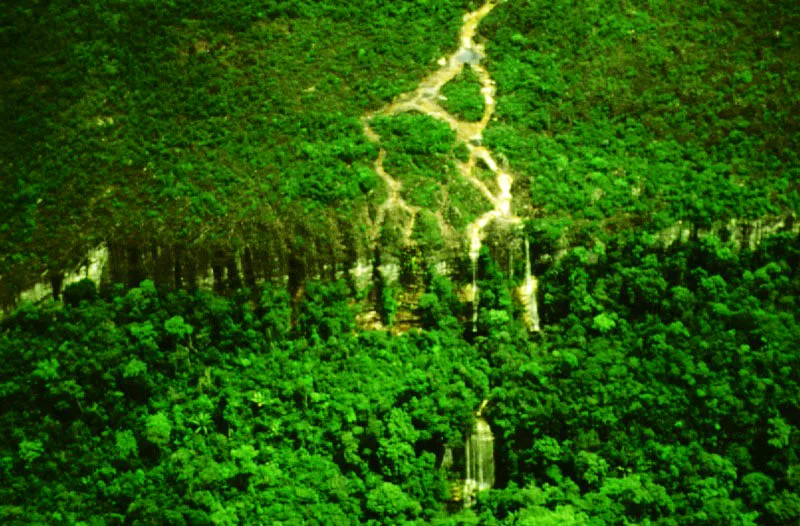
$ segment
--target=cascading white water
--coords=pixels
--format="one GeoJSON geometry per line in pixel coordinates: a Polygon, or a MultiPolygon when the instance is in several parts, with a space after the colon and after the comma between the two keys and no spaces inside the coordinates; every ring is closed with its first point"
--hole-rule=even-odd
{"type": "Polygon", "coordinates": [[[443,471],[449,470],[452,466],[454,462],[453,455],[453,450],[448,445],[444,449],[443,455],[440,467],[443,471]]]}
{"type": "Polygon", "coordinates": [[[479,300],[478,296],[479,292],[477,284],[477,273],[478,261],[481,245],[480,230],[474,227],[470,233],[470,250],[469,255],[471,263],[472,277],[470,293],[471,293],[472,311],[472,331],[477,333],[477,325],[479,300]]]}
{"type": "Polygon", "coordinates": [[[362,292],[368,288],[374,271],[371,261],[365,258],[361,258],[357,260],[356,266],[350,269],[350,273],[353,281],[358,292],[362,292]]]}
{"type": "MultiPolygon", "coordinates": [[[[477,265],[485,229],[490,222],[498,220],[511,224],[520,223],[520,218],[511,213],[513,176],[504,167],[499,166],[488,149],[481,145],[483,132],[494,114],[496,86],[488,71],[481,63],[484,56],[484,47],[474,41],[479,23],[498,3],[493,0],[487,0],[480,8],[465,15],[459,39],[460,47],[452,54],[439,60],[440,68],[421,81],[417,89],[401,96],[394,102],[376,112],[364,116],[362,121],[366,138],[380,144],[381,138],[371,127],[369,123],[375,116],[382,115],[390,116],[406,112],[418,112],[442,121],[455,131],[457,141],[465,145],[469,153],[468,161],[457,163],[459,175],[468,182],[492,205],[492,209],[479,216],[467,228],[468,250],[472,268],[472,282],[467,292],[467,300],[472,302],[472,325],[475,332],[478,315],[479,293],[477,282],[477,265]],[[480,120],[475,122],[460,120],[446,111],[439,103],[441,99],[440,89],[459,74],[465,67],[469,67],[478,77],[484,102],[484,111],[480,120]],[[496,193],[492,192],[474,173],[479,160],[495,175],[496,193]]],[[[381,147],[374,166],[377,175],[386,183],[389,193],[387,199],[379,208],[371,233],[373,241],[377,241],[381,226],[390,210],[407,219],[404,230],[405,241],[410,243],[415,217],[420,208],[407,204],[402,195],[402,184],[387,173],[383,164],[387,152],[381,147]]]]}
{"type": "Polygon", "coordinates": [[[519,298],[524,308],[523,317],[526,324],[529,330],[536,332],[540,331],[540,323],[537,299],[538,281],[532,273],[529,244],[527,237],[524,242],[525,250],[525,275],[523,283],[518,289],[519,298]]]}
{"type": "Polygon", "coordinates": [[[480,408],[476,413],[476,421],[471,435],[466,440],[466,474],[464,483],[463,498],[464,507],[469,507],[474,503],[475,497],[478,492],[492,488],[494,484],[494,437],[488,422],[480,415],[488,402],[485,399],[480,408]]]}
{"type": "MultiPolygon", "coordinates": [[[[98,285],[100,284],[105,273],[109,258],[109,253],[107,244],[103,243],[89,251],[84,261],[77,267],[65,273],[62,279],[61,285],[62,291],[69,285],[88,278],[98,285]]],[[[31,288],[24,291],[19,295],[19,300],[37,302],[53,295],[53,291],[51,283],[43,280],[35,285],[31,288]]]]}

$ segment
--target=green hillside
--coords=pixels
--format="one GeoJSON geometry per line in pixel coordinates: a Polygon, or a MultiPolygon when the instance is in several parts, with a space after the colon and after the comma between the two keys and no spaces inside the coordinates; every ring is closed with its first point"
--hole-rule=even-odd
{"type": "Polygon", "coordinates": [[[800,73],[800,5],[793,1],[677,1],[429,0],[227,0],[220,2],[11,0],[0,11],[4,74],[0,76],[0,483],[0,523],[14,525],[491,525],[786,526],[800,524],[800,73]]]}

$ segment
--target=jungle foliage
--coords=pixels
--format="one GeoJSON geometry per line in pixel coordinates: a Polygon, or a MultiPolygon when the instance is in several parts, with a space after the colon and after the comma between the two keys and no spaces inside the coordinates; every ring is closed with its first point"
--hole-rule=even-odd
{"type": "Polygon", "coordinates": [[[796,342],[800,340],[800,248],[795,237],[775,236],[756,252],[737,252],[716,237],[664,251],[645,236],[627,232],[594,247],[573,249],[542,276],[544,335],[529,338],[508,291],[511,283],[484,251],[478,283],[483,293],[477,334],[463,331],[464,308],[448,279],[432,276],[419,305],[422,329],[392,338],[386,332],[355,330],[351,294],[343,283],[310,283],[302,300],[294,304],[284,289],[266,285],[255,295],[245,290],[230,299],[200,292],[158,290],[149,280],[130,290],[114,287],[98,292],[90,281],[69,286],[66,303],[25,304],[0,324],[0,472],[6,482],[0,490],[0,517],[5,524],[522,524],[789,525],[800,521],[800,386],[796,342]],[[449,472],[437,468],[445,445],[459,452],[481,399],[497,439],[498,488],[481,494],[474,508],[447,514],[452,486],[463,473],[463,459],[449,472]]]}
{"type": "Polygon", "coordinates": [[[322,208],[345,214],[362,203],[375,185],[375,175],[369,168],[377,152],[364,137],[359,117],[414,87],[418,80],[454,43],[462,14],[471,4],[464,0],[389,2],[374,1],[296,2],[235,0],[201,5],[188,1],[57,2],[8,2],[0,17],[0,44],[4,51],[5,72],[0,78],[0,258],[0,273],[73,264],[101,240],[157,237],[160,242],[208,242],[220,239],[244,238],[292,210],[303,221],[311,221],[322,208]]]}
{"type": "MultiPolygon", "coordinates": [[[[282,218],[301,225],[286,232],[312,228],[321,212],[347,218],[358,208],[379,206],[383,190],[371,168],[377,149],[364,138],[359,118],[408,91],[454,47],[463,12],[478,7],[476,0],[291,2],[230,0],[200,6],[187,1],[56,2],[7,2],[0,19],[6,70],[0,83],[0,273],[35,274],[76,264],[98,241],[155,239],[160,243],[230,243],[239,246],[282,218]]],[[[496,117],[485,132],[486,145],[509,160],[515,176],[516,209],[578,232],[633,226],[659,229],[682,219],[703,228],[714,222],[779,215],[799,210],[798,108],[800,104],[800,7],[793,1],[636,2],[520,0],[503,3],[484,19],[478,33],[486,48],[485,62],[498,86],[496,117]]],[[[444,199],[436,177],[422,173],[410,199],[443,214],[459,230],[482,204],[455,187],[451,199],[444,199]]],[[[466,118],[477,118],[482,104],[469,68],[443,89],[445,106],[466,118]]]]}
{"type": "Polygon", "coordinates": [[[487,144],[507,156],[515,172],[529,176],[529,200],[544,218],[585,231],[624,227],[665,228],[680,219],[706,229],[714,222],[779,215],[800,210],[800,131],[800,92],[792,87],[800,84],[800,5],[788,1],[634,2],[527,0],[506,3],[486,17],[480,29],[486,40],[489,71],[498,84],[497,119],[485,132],[487,144]]]}
{"type": "Polygon", "coordinates": [[[473,121],[478,121],[482,118],[484,110],[484,101],[479,78],[470,68],[466,67],[456,78],[449,82],[443,87],[442,94],[445,98],[442,102],[442,106],[450,113],[462,120],[473,121]]]}
{"type": "MultiPolygon", "coordinates": [[[[789,0],[704,1],[515,0],[501,3],[480,25],[486,65],[497,84],[497,108],[482,140],[514,174],[514,212],[523,217],[539,281],[543,333],[528,335],[510,291],[519,284],[524,262],[516,261],[512,278],[484,249],[479,266],[480,309],[474,334],[456,284],[434,273],[425,277],[415,314],[421,327],[400,336],[357,328],[358,303],[344,282],[303,282],[292,298],[279,281],[224,297],[201,291],[158,288],[148,279],[131,288],[82,281],[64,289],[61,302],[24,303],[0,322],[0,518],[2,524],[267,524],[598,525],[794,525],[800,523],[800,241],[785,227],[751,250],[725,238],[697,233],[721,222],[800,214],[800,32],[800,6],[789,0]],[[451,501],[464,470],[460,451],[481,401],[496,437],[497,484],[466,511],[451,501]],[[664,248],[657,234],[681,220],[690,225],[689,241],[664,248]],[[445,446],[457,452],[453,470],[439,469],[445,446]]],[[[476,0],[164,1],[68,2],[5,2],[0,12],[0,44],[5,58],[0,90],[0,275],[22,279],[73,264],[101,240],[234,245],[278,222],[288,233],[319,230],[321,216],[350,219],[382,202],[386,192],[372,168],[379,149],[364,136],[360,118],[409,90],[454,46],[463,11],[477,7],[476,0]]],[[[374,119],[387,149],[386,168],[404,183],[404,199],[422,208],[411,236],[418,250],[402,261],[404,274],[424,275],[425,255],[443,247],[440,217],[458,231],[489,206],[453,169],[466,151],[444,124],[420,115],[374,119]]],[[[468,119],[480,117],[474,81],[467,71],[442,90],[447,108],[468,119]]],[[[391,322],[401,309],[399,286],[378,293],[384,322],[391,322]]]]}

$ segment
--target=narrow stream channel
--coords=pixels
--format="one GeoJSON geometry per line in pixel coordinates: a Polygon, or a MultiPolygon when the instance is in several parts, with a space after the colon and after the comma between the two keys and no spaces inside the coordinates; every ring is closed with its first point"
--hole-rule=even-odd
{"type": "MultiPolygon", "coordinates": [[[[414,91],[399,96],[396,101],[373,113],[365,115],[362,119],[366,138],[379,144],[382,138],[369,126],[375,116],[391,116],[406,112],[418,112],[444,122],[455,132],[457,140],[465,144],[469,152],[467,161],[457,163],[459,176],[469,182],[477,192],[492,204],[493,208],[473,221],[466,229],[468,252],[472,267],[472,281],[467,294],[472,303],[472,327],[476,330],[479,301],[479,292],[477,284],[477,265],[487,226],[495,220],[515,225],[521,223],[521,218],[511,211],[513,175],[495,161],[491,151],[482,145],[483,132],[495,112],[495,83],[481,62],[485,55],[484,47],[475,41],[478,26],[482,19],[497,6],[497,2],[489,0],[478,10],[465,14],[459,38],[460,46],[450,55],[439,60],[440,68],[422,80],[414,91]],[[484,113],[478,122],[464,121],[449,113],[439,104],[441,88],[456,77],[466,66],[470,67],[479,79],[484,102],[484,113]],[[479,159],[494,173],[498,190],[495,194],[475,176],[475,169],[479,159]]],[[[402,210],[409,218],[403,230],[406,243],[410,242],[419,208],[408,204],[401,195],[402,183],[386,172],[384,165],[386,150],[381,147],[373,168],[388,187],[388,198],[379,207],[372,233],[373,240],[377,240],[388,210],[402,210]]],[[[524,321],[530,330],[538,331],[540,326],[536,301],[537,281],[531,273],[530,258],[526,245],[526,279],[517,290],[524,307],[524,321]]]]}

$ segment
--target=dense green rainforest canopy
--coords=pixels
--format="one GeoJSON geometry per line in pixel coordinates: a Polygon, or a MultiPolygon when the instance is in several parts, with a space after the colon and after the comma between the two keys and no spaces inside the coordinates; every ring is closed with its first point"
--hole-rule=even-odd
{"type": "Polygon", "coordinates": [[[800,376],[800,271],[800,249],[795,238],[775,237],[755,252],[734,253],[716,240],[664,251],[648,250],[646,239],[632,234],[615,236],[591,264],[586,250],[575,250],[543,274],[545,332],[531,339],[519,320],[501,273],[487,260],[481,285],[486,289],[477,335],[466,342],[459,319],[461,306],[447,280],[433,279],[421,305],[423,328],[398,337],[382,331],[355,331],[349,290],[341,284],[310,283],[294,314],[286,291],[266,285],[254,301],[246,294],[225,298],[202,292],[159,293],[149,280],[126,292],[117,287],[99,296],[90,281],[70,286],[62,304],[26,305],[0,325],[0,394],[3,398],[0,515],[5,524],[354,524],[697,525],[796,524],[800,517],[800,376]],[[484,412],[495,430],[498,488],[480,494],[471,510],[445,515],[455,472],[436,469],[444,446],[461,447],[481,399],[490,400],[484,412]]]}
{"type": "MultiPolygon", "coordinates": [[[[487,205],[453,176],[467,148],[445,123],[417,113],[381,118],[373,124],[388,151],[384,165],[403,181],[403,199],[420,210],[403,279],[357,291],[345,270],[343,280],[308,280],[288,292],[282,277],[223,295],[144,280],[124,284],[83,281],[65,288],[61,301],[23,302],[0,321],[0,518],[2,524],[168,524],[701,525],[800,524],[800,245],[795,226],[800,209],[800,4],[792,0],[692,1],[508,0],[482,19],[476,39],[486,47],[483,64],[496,83],[496,110],[482,141],[514,174],[513,202],[538,280],[542,332],[529,333],[513,295],[526,262],[497,256],[498,237],[487,239],[476,268],[480,300],[474,332],[461,281],[435,272],[428,255],[442,248],[442,222],[458,240],[487,205]],[[458,502],[465,443],[481,402],[495,436],[496,484],[466,510],[458,502]],[[388,328],[402,309],[413,311],[413,325],[370,331],[356,316],[374,309],[388,328]],[[663,240],[674,226],[688,231],[682,243],[663,240]],[[758,222],[775,226],[762,237],[748,232],[758,222]],[[445,451],[454,451],[454,466],[442,468],[445,451]]],[[[302,236],[336,237],[343,224],[363,234],[388,192],[374,165],[379,147],[365,135],[362,119],[411,89],[456,47],[463,14],[480,6],[475,0],[73,1],[0,2],[0,292],[17,293],[47,272],[64,272],[100,242],[237,250],[281,229],[288,247],[312,246],[302,236]]],[[[447,111],[466,120],[478,120],[484,107],[477,78],[468,69],[441,89],[447,111]]],[[[382,235],[379,247],[402,242],[382,235]]]]}

